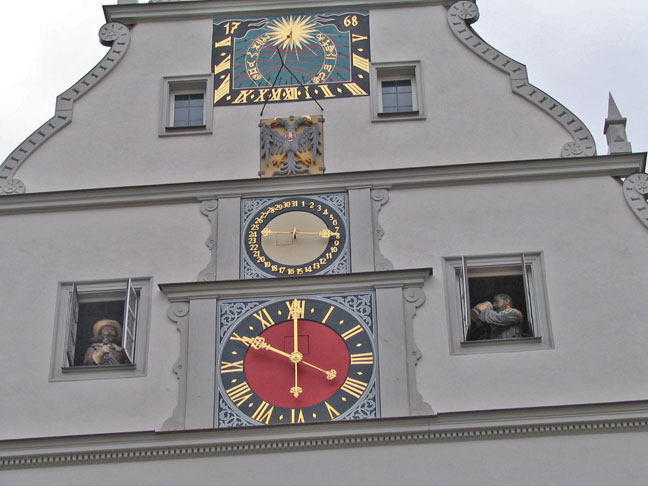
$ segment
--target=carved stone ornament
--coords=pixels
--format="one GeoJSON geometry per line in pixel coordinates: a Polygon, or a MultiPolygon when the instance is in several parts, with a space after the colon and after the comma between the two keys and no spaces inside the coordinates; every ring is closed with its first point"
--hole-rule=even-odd
{"type": "Polygon", "coordinates": [[[449,26],[457,38],[469,49],[475,54],[510,76],[512,92],[520,96],[545,112],[563,127],[572,137],[573,141],[566,143],[561,149],[561,158],[585,157],[596,155],[596,146],[593,136],[586,126],[570,111],[556,100],[529,82],[526,66],[512,59],[488,44],[473,29],[470,25],[479,19],[479,10],[474,2],[466,0],[462,0],[452,4],[449,8],[447,17],[449,26]]]}
{"type": "Polygon", "coordinates": [[[324,118],[320,115],[267,119],[263,120],[259,123],[260,131],[260,167],[259,176],[263,178],[282,176],[320,174],[325,172],[323,152],[323,128],[324,118]]]}
{"type": "Polygon", "coordinates": [[[212,281],[216,280],[216,249],[218,210],[218,200],[214,199],[201,201],[200,212],[208,218],[211,228],[210,235],[206,242],[206,245],[210,251],[210,260],[208,264],[198,275],[198,281],[212,281]]]}
{"type": "Polygon", "coordinates": [[[626,201],[637,218],[648,228],[648,204],[647,200],[648,192],[648,174],[642,172],[633,174],[626,178],[623,185],[623,190],[626,201]]]}
{"type": "Polygon", "coordinates": [[[385,258],[380,249],[380,241],[384,235],[384,230],[380,224],[379,221],[378,215],[381,209],[389,200],[389,192],[385,189],[376,189],[371,191],[372,212],[374,233],[374,265],[376,271],[382,271],[394,269],[392,262],[386,258],[385,258]]]}
{"type": "Polygon", "coordinates": [[[99,32],[100,43],[106,46],[110,46],[110,50],[94,68],[70,88],[58,96],[56,100],[55,115],[35,131],[12,152],[8,156],[0,166],[0,195],[22,194],[26,192],[25,184],[14,177],[17,170],[34,151],[58,131],[72,122],[73,108],[73,103],[86,93],[111,71],[119,62],[123,58],[130,43],[130,30],[124,25],[113,21],[102,26],[99,32]]]}

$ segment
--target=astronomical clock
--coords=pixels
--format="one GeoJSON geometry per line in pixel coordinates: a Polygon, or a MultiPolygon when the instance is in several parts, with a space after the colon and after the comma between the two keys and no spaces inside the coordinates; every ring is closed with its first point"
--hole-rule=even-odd
{"type": "Polygon", "coordinates": [[[214,104],[218,106],[227,105],[262,104],[269,102],[297,101],[368,95],[370,54],[369,33],[369,16],[367,11],[348,12],[329,12],[263,17],[215,19],[213,29],[213,44],[212,59],[214,78],[214,104]]]}
{"type": "Polygon", "coordinates": [[[341,273],[349,273],[350,267],[347,195],[342,193],[305,196],[294,196],[242,199],[241,278],[245,279],[341,273]]]}
{"type": "Polygon", "coordinates": [[[218,304],[217,406],[215,423],[220,427],[267,424],[284,424],[374,418],[379,416],[377,381],[377,351],[374,321],[375,298],[373,292],[359,292],[251,299],[223,300],[218,304]]]}

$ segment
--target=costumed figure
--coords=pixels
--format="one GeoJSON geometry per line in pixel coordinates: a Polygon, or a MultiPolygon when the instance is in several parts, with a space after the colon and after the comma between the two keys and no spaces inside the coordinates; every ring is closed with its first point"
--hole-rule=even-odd
{"type": "Polygon", "coordinates": [[[521,325],[523,321],[523,316],[520,311],[512,307],[512,298],[506,294],[498,294],[493,298],[493,302],[486,301],[475,306],[471,311],[471,325],[468,331],[467,340],[507,339],[521,337],[522,333],[521,325]]]}
{"type": "Polygon", "coordinates": [[[126,363],[126,355],[123,349],[120,345],[122,336],[122,327],[116,320],[104,319],[96,322],[93,326],[93,337],[91,340],[92,344],[87,348],[84,358],[84,365],[116,365],[126,363]]]}

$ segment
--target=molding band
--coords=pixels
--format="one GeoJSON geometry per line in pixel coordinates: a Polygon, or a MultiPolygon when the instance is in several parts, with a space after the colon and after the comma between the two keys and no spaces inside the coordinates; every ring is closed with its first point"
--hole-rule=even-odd
{"type": "Polygon", "coordinates": [[[10,194],[23,194],[26,190],[23,182],[13,177],[18,169],[32,153],[48,139],[72,121],[74,102],[84,95],[112,70],[123,57],[130,43],[130,32],[127,27],[119,23],[111,22],[103,25],[99,31],[100,43],[111,48],[96,66],[71,87],[56,98],[55,115],[36,130],[11,153],[0,166],[0,196],[10,194]]]}
{"type": "Polygon", "coordinates": [[[157,433],[144,432],[0,441],[0,470],[87,464],[110,463],[208,457],[257,453],[329,449],[335,447],[356,447],[520,438],[648,431],[647,402],[643,401],[488,411],[465,412],[392,419],[378,419],[354,422],[252,427],[157,433]]]}
{"type": "Polygon", "coordinates": [[[487,43],[474,31],[470,25],[478,20],[479,12],[476,4],[468,0],[462,0],[453,4],[448,11],[448,23],[452,31],[459,40],[475,54],[510,76],[512,91],[544,111],[562,126],[572,137],[573,141],[566,143],[561,149],[561,158],[581,157],[597,155],[595,141],[590,131],[577,116],[552,97],[529,82],[526,66],[505,55],[487,43]]]}
{"type": "Polygon", "coordinates": [[[483,163],[326,174],[299,178],[250,179],[107,188],[37,193],[0,197],[0,215],[73,210],[78,209],[189,203],[226,197],[257,197],[290,194],[310,194],[322,192],[345,192],[360,185],[370,188],[410,189],[465,184],[500,183],[505,182],[562,178],[607,176],[625,177],[645,169],[646,153],[635,153],[565,159],[549,159],[483,163]]]}

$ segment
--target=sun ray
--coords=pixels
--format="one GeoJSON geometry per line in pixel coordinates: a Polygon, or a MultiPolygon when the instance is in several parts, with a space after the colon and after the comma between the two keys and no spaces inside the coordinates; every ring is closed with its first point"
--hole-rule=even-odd
{"type": "Polygon", "coordinates": [[[272,45],[285,49],[295,50],[300,49],[309,43],[315,40],[315,35],[317,32],[316,24],[312,21],[312,16],[297,16],[296,18],[291,15],[290,17],[283,17],[272,22],[268,27],[270,38],[272,45]]]}

